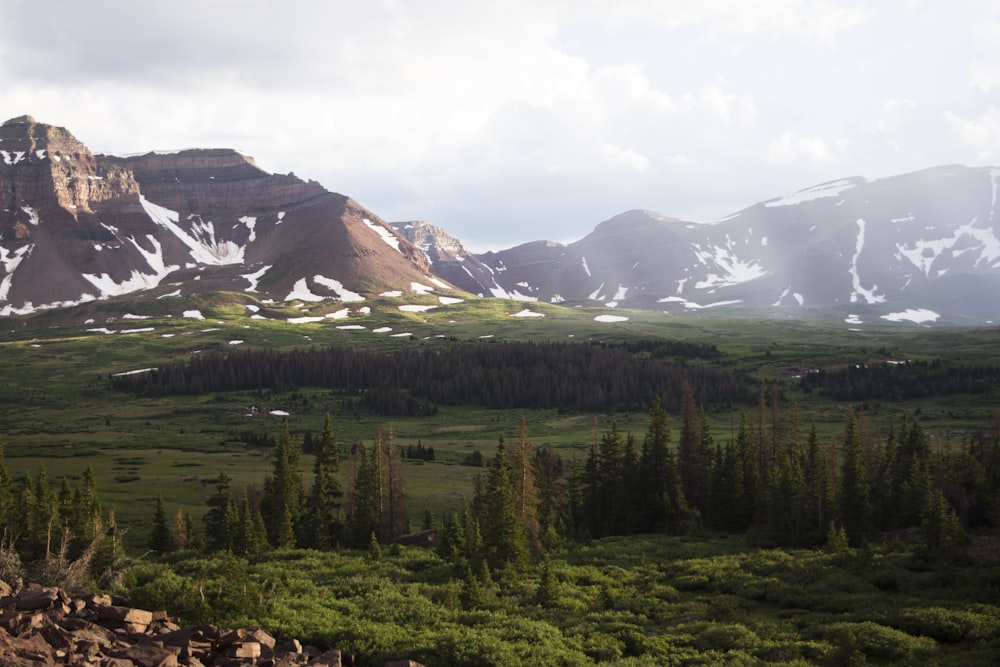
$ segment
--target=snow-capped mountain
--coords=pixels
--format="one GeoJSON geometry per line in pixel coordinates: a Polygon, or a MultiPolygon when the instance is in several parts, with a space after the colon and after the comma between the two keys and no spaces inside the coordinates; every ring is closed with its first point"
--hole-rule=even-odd
{"type": "Polygon", "coordinates": [[[695,223],[669,218],[647,211],[629,211],[604,222],[579,241],[566,245],[538,242],[463,259],[465,265],[483,267],[450,279],[472,293],[556,302],[598,302],[610,306],[678,311],[709,308],[772,309],[776,314],[815,313],[814,308],[838,306],[840,311],[854,307],[883,312],[885,318],[927,322],[946,316],[979,322],[1000,321],[1000,225],[997,204],[1000,169],[946,166],[873,181],[857,178],[838,180],[751,206],[719,222],[695,223]]]}
{"type": "Polygon", "coordinates": [[[270,174],[257,167],[252,158],[228,149],[194,150],[129,157],[94,155],[63,128],[42,124],[25,115],[0,125],[0,315],[14,315],[128,294],[155,296],[225,290],[248,292],[279,301],[358,300],[384,292],[426,291],[430,285],[447,290],[451,287],[431,275],[424,255],[375,215],[347,197],[289,175],[270,174]]]}
{"type": "Polygon", "coordinates": [[[124,295],[137,299],[220,291],[249,292],[261,301],[353,301],[384,294],[459,289],[486,297],[676,311],[734,308],[754,315],[815,316],[827,309],[846,319],[874,316],[920,322],[963,321],[973,324],[1000,320],[1000,223],[996,214],[1000,169],[948,166],[877,180],[850,177],[753,205],[715,223],[694,223],[636,209],[601,223],[589,234],[568,246],[543,240],[484,254],[469,253],[457,239],[427,222],[386,223],[351,199],[293,175],[270,174],[257,167],[252,158],[228,149],[199,149],[125,157],[94,155],[67,131],[23,116],[0,125],[0,316],[11,316],[124,295]]]}

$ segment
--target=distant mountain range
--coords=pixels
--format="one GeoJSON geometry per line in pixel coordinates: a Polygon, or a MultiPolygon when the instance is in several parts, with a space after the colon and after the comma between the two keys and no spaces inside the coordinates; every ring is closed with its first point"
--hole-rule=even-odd
{"type": "Polygon", "coordinates": [[[94,155],[67,131],[23,116],[0,125],[0,315],[13,316],[126,295],[133,300],[221,291],[245,292],[267,301],[357,301],[381,295],[462,291],[485,297],[685,312],[709,309],[762,316],[853,317],[852,309],[894,320],[979,324],[1000,319],[1000,222],[996,219],[1000,169],[948,166],[872,181],[856,177],[824,184],[748,207],[723,221],[700,224],[669,218],[647,211],[629,211],[599,224],[589,235],[569,245],[538,241],[499,251],[473,255],[445,231],[427,222],[387,223],[349,198],[294,176],[264,173],[249,157],[224,148],[124,157],[94,155]]]}

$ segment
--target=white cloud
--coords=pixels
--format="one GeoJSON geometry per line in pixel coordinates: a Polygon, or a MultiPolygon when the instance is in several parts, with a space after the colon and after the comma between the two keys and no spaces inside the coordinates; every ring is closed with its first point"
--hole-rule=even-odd
{"type": "Polygon", "coordinates": [[[824,139],[797,137],[791,130],[786,130],[779,137],[768,144],[761,156],[762,160],[769,164],[777,166],[785,166],[803,160],[817,162],[827,161],[833,159],[835,153],[824,139]]]}
{"type": "Polygon", "coordinates": [[[1,3],[0,120],[26,113],[67,128],[96,152],[127,153],[190,147],[232,147],[252,155],[267,171],[296,174],[353,197],[385,219],[431,219],[471,247],[495,249],[543,237],[572,241],[615,213],[640,206],[678,217],[714,218],[765,199],[849,175],[881,176],[941,164],[1000,157],[1000,12],[990,2],[872,4],[851,0],[559,0],[344,0],[340,2],[234,0],[149,2],[51,0],[43,3],[1,3]]]}

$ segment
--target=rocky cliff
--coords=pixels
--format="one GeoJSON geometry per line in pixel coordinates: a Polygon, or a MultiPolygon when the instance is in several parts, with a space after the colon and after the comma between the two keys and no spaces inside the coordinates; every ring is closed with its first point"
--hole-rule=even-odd
{"type": "Polygon", "coordinates": [[[221,290],[259,293],[261,300],[355,300],[387,290],[408,291],[416,284],[450,287],[431,277],[425,255],[375,215],[351,199],[293,175],[268,174],[246,156],[226,148],[124,157],[94,155],[65,129],[46,125],[24,115],[0,125],[0,315],[12,315],[124,295],[140,298],[221,290]]]}

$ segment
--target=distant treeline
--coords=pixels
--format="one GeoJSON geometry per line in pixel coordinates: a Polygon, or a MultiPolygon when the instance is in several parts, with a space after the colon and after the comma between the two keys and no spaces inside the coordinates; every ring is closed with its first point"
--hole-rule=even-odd
{"type": "Polygon", "coordinates": [[[484,343],[437,347],[414,347],[389,353],[345,347],[314,348],[288,351],[247,349],[212,355],[203,355],[147,373],[111,377],[115,389],[153,395],[186,395],[231,391],[292,391],[301,387],[326,387],[359,394],[360,406],[387,416],[415,416],[433,414],[437,405],[473,404],[492,409],[558,408],[571,411],[644,410],[653,396],[660,396],[666,410],[679,410],[681,385],[687,380],[701,406],[714,407],[754,404],[757,386],[749,378],[712,366],[687,362],[696,359],[716,359],[721,355],[713,345],[669,341],[651,341],[619,344],[579,343],[484,343]]]}
{"type": "Polygon", "coordinates": [[[807,392],[814,391],[838,400],[853,401],[886,400],[899,400],[940,397],[962,394],[986,393],[1000,383],[1000,367],[991,365],[960,365],[935,360],[931,361],[910,361],[903,363],[853,364],[840,369],[816,370],[803,374],[800,381],[802,389],[807,392]]]}

